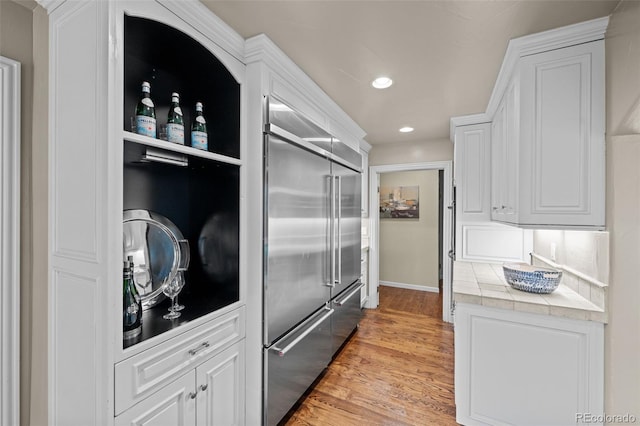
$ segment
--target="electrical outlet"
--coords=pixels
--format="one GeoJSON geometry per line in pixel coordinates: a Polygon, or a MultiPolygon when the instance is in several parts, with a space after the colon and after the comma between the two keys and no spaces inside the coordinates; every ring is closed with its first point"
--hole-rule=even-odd
{"type": "Polygon", "coordinates": [[[552,242],[550,245],[550,259],[555,262],[556,260],[556,244],[552,242]]]}

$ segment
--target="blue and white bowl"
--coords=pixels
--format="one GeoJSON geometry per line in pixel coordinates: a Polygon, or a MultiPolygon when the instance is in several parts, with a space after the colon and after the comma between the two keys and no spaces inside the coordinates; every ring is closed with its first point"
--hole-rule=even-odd
{"type": "Polygon", "coordinates": [[[523,263],[504,263],[503,268],[504,276],[509,285],[516,289],[528,292],[535,293],[544,294],[553,292],[558,286],[562,276],[562,272],[554,269],[530,265],[523,263]]]}

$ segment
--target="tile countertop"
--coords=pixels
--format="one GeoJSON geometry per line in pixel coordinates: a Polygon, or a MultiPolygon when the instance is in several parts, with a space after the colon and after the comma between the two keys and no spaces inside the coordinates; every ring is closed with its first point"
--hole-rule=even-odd
{"type": "Polygon", "coordinates": [[[501,264],[493,264],[455,261],[454,265],[453,280],[453,297],[455,302],[474,304],[511,310],[549,315],[582,320],[586,320],[607,323],[606,312],[568,287],[561,283],[555,291],[549,294],[538,294],[521,291],[510,287],[504,277],[501,264]]]}

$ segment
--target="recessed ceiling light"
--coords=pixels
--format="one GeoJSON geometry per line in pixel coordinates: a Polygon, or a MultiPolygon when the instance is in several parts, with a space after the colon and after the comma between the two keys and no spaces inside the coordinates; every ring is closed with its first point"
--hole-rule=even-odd
{"type": "Polygon", "coordinates": [[[408,133],[414,131],[414,129],[415,128],[406,126],[399,129],[400,132],[404,133],[408,133]]]}
{"type": "Polygon", "coordinates": [[[393,84],[393,80],[387,77],[378,77],[372,82],[372,86],[375,88],[380,89],[384,89],[389,87],[393,84]]]}

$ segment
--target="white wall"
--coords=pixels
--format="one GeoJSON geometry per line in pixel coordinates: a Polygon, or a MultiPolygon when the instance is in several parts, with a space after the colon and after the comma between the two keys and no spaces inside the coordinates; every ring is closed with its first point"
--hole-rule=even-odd
{"type": "Polygon", "coordinates": [[[414,286],[418,288],[425,287],[432,291],[438,291],[438,281],[439,277],[438,264],[438,181],[438,170],[423,170],[386,173],[381,174],[380,179],[381,193],[384,187],[403,186],[419,186],[419,219],[400,218],[380,219],[379,226],[380,232],[379,241],[380,265],[379,280],[384,286],[385,282],[399,284],[408,284],[409,289],[414,286]]]}
{"type": "Polygon", "coordinates": [[[31,213],[31,190],[32,122],[34,70],[33,57],[33,35],[32,13],[31,9],[13,2],[0,0],[0,55],[21,62],[21,68],[21,165],[21,195],[21,227],[20,231],[21,257],[20,275],[21,279],[20,324],[21,341],[20,350],[21,354],[20,379],[21,418],[22,424],[29,424],[29,416],[31,337],[31,301],[32,289],[31,270],[32,230],[30,217],[31,213]]]}
{"type": "Polygon", "coordinates": [[[611,255],[609,293],[609,322],[605,329],[605,410],[607,414],[630,413],[640,419],[640,281],[638,270],[640,261],[640,1],[622,0],[612,15],[606,37],[607,145],[607,229],[610,233],[610,251],[611,255]]]}
{"type": "Polygon", "coordinates": [[[374,145],[369,154],[369,166],[411,163],[445,161],[453,160],[453,144],[448,138],[435,140],[374,145]]]}

